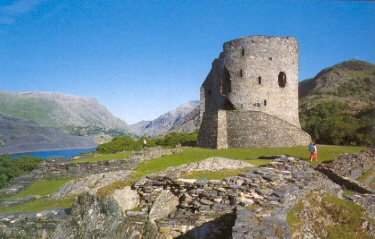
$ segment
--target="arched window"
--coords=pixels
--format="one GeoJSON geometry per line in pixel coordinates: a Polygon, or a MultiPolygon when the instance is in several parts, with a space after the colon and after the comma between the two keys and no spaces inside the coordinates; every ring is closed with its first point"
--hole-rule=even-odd
{"type": "Polygon", "coordinates": [[[285,73],[284,72],[280,72],[278,76],[278,82],[280,87],[283,88],[286,86],[287,78],[285,73]]]}
{"type": "Polygon", "coordinates": [[[230,93],[231,93],[231,79],[230,74],[227,68],[225,66],[224,69],[222,73],[221,84],[221,94],[226,95],[230,93]]]}

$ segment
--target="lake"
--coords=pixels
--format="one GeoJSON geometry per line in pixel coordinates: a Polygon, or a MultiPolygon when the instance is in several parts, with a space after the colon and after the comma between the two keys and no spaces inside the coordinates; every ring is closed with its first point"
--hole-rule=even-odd
{"type": "Polygon", "coordinates": [[[10,154],[11,157],[19,157],[25,154],[29,154],[29,155],[47,158],[47,157],[56,156],[63,156],[69,158],[74,155],[76,155],[82,152],[88,152],[96,149],[94,148],[88,148],[86,149],[81,149],[63,150],[48,151],[32,152],[18,153],[14,154],[10,154]]]}

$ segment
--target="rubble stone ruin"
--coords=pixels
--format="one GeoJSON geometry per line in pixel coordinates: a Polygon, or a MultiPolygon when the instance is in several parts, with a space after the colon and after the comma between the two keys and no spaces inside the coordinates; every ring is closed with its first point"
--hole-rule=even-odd
{"type": "Polygon", "coordinates": [[[311,139],[307,133],[301,130],[298,114],[298,62],[299,52],[297,39],[293,37],[267,36],[256,35],[241,38],[224,43],[222,53],[212,62],[212,68],[201,87],[200,92],[200,110],[202,122],[196,146],[211,148],[252,147],[288,147],[304,145],[308,145],[311,139]]]}

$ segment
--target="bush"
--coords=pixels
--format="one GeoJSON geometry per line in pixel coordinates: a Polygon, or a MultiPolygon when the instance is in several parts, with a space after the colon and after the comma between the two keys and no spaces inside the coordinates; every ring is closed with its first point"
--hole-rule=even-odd
{"type": "Polygon", "coordinates": [[[137,150],[141,149],[141,144],[137,141],[136,141],[129,137],[122,136],[118,136],[118,137],[113,138],[111,142],[106,143],[99,145],[96,149],[97,152],[104,153],[108,153],[106,154],[120,152],[126,150],[137,150]]]}
{"type": "Polygon", "coordinates": [[[23,155],[20,157],[13,157],[13,159],[11,159],[10,155],[6,154],[7,155],[0,155],[0,188],[3,188],[7,186],[10,181],[14,178],[31,171],[35,168],[38,163],[45,160],[45,158],[28,155],[23,155]]]}
{"type": "Polygon", "coordinates": [[[184,146],[194,146],[197,139],[198,134],[198,130],[194,131],[196,132],[190,133],[184,133],[174,132],[170,133],[164,137],[154,139],[143,136],[139,140],[134,140],[130,137],[120,136],[113,138],[111,142],[106,143],[99,145],[95,150],[100,153],[111,154],[128,150],[138,150],[142,148],[143,144],[143,140],[146,139],[147,143],[147,147],[159,146],[163,146],[167,147],[174,146],[180,144],[184,146]]]}
{"type": "Polygon", "coordinates": [[[355,114],[348,113],[350,108],[348,104],[336,102],[325,102],[317,105],[309,110],[302,111],[300,114],[301,118],[301,125],[303,129],[311,135],[314,141],[321,144],[340,145],[358,145],[372,147],[375,142],[375,125],[373,119],[375,108],[367,108],[360,111],[359,113],[355,114]]]}
{"type": "Polygon", "coordinates": [[[186,133],[172,132],[167,135],[163,138],[159,138],[156,140],[156,144],[158,145],[167,146],[174,146],[180,144],[183,146],[195,146],[196,141],[198,136],[198,130],[197,130],[193,133],[186,133]]]}

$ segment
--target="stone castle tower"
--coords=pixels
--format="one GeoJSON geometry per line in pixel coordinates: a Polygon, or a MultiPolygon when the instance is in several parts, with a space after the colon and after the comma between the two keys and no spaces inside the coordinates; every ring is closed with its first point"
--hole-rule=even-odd
{"type": "Polygon", "coordinates": [[[214,60],[211,70],[201,87],[200,95],[201,99],[200,109],[202,122],[197,142],[198,147],[222,148],[235,147],[285,147],[303,145],[307,145],[311,140],[309,135],[301,130],[298,114],[298,41],[293,37],[249,36],[224,43],[223,50],[218,59],[214,60]]]}

